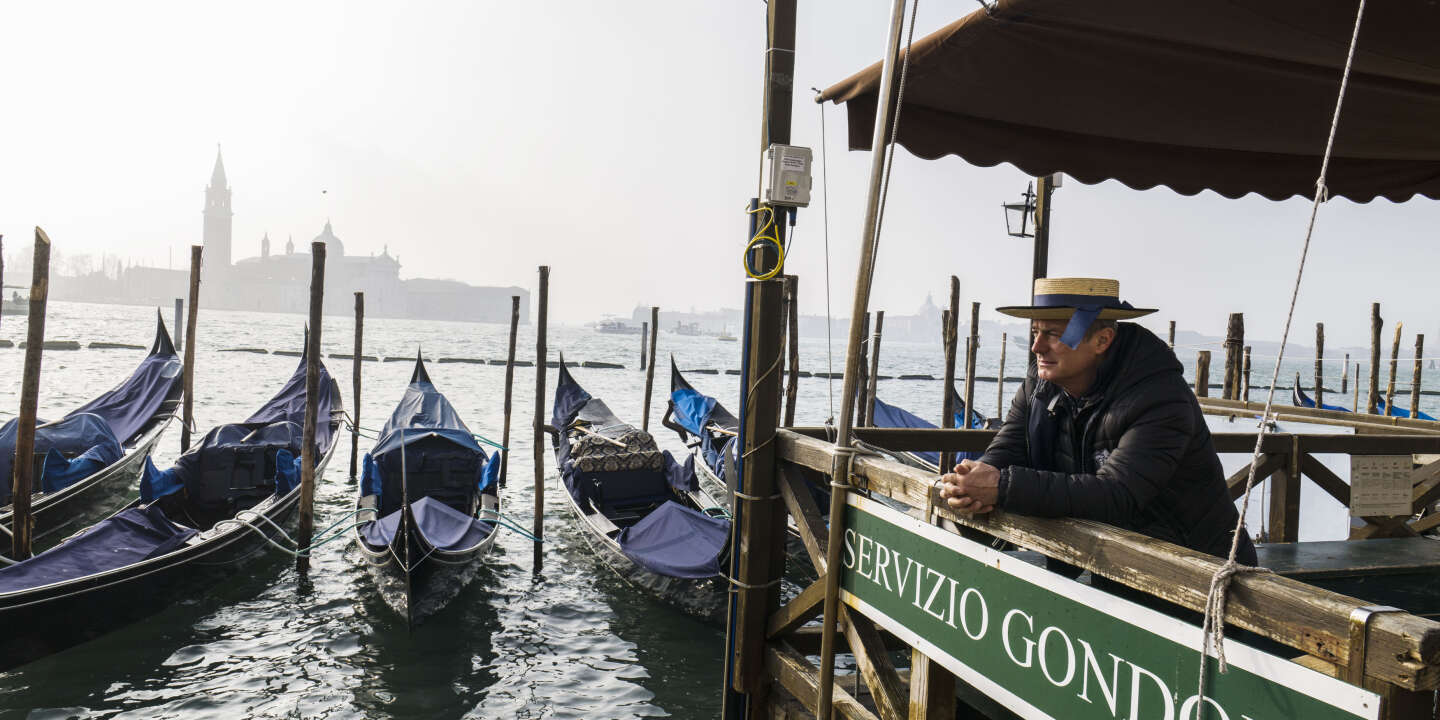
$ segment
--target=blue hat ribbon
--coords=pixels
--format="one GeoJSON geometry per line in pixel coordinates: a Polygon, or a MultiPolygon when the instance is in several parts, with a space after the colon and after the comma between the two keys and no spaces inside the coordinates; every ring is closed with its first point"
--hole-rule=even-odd
{"type": "Polygon", "coordinates": [[[1034,307],[1071,307],[1075,310],[1060,340],[1069,348],[1075,349],[1083,340],[1090,327],[1104,309],[1110,308],[1119,309],[1134,309],[1130,304],[1114,298],[1089,295],[1065,294],[1045,294],[1034,296],[1034,307]]]}

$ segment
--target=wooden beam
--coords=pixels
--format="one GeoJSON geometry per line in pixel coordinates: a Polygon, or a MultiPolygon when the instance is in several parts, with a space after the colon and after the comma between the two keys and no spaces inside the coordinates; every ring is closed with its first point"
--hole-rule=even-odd
{"type": "Polygon", "coordinates": [[[772,639],[792,632],[818,616],[823,609],[824,591],[824,580],[817,580],[809,585],[798,595],[768,619],[766,634],[767,638],[772,639]]]}
{"type": "MultiPolygon", "coordinates": [[[[1298,422],[1309,422],[1346,427],[1385,428],[1408,428],[1424,433],[1440,433],[1440,422],[1390,416],[1367,415],[1348,412],[1286,406],[1278,406],[1271,409],[1282,419],[1298,422]]],[[[1205,414],[1258,417],[1264,409],[1264,403],[1227,400],[1219,398],[1200,398],[1200,404],[1205,414]]]]}
{"type": "MultiPolygon", "coordinates": [[[[853,470],[872,490],[918,508],[934,502],[938,515],[1077,566],[1193,610],[1204,609],[1211,579],[1222,563],[1218,558],[1099,523],[1072,519],[1041,519],[997,511],[984,518],[961,516],[931,497],[934,477],[929,473],[868,456],[856,456],[853,470]]],[[[1228,622],[1329,661],[1343,664],[1348,661],[1350,611],[1369,603],[1271,574],[1247,574],[1233,579],[1227,606],[1228,622]]],[[[1440,686],[1440,623],[1404,613],[1384,613],[1373,619],[1365,673],[1408,689],[1433,689],[1440,686]]],[[[833,466],[831,445],[787,430],[777,436],[777,453],[788,461],[824,472],[833,466]]]]}
{"type": "MultiPolygon", "coordinates": [[[[1290,450],[1293,437],[1300,437],[1302,451],[1312,453],[1373,454],[1440,454],[1440,434],[1406,432],[1402,434],[1376,435],[1267,433],[1261,448],[1264,453],[1284,454],[1290,450]]],[[[896,451],[984,451],[995,435],[995,430],[949,430],[929,428],[855,428],[854,437],[874,446],[896,451]]],[[[1250,454],[1255,448],[1256,432],[1216,432],[1211,436],[1218,453],[1250,454]]],[[[827,439],[833,431],[816,425],[788,428],[797,434],[817,439],[827,439]]]]}
{"type": "Polygon", "coordinates": [[[1350,506],[1350,486],[1317,459],[1308,453],[1302,453],[1300,463],[1300,472],[1311,479],[1318,486],[1346,507],[1350,506]]]}
{"type": "Polygon", "coordinates": [[[1270,476],[1269,485],[1270,490],[1268,537],[1269,542],[1296,542],[1298,537],[1300,484],[1298,436],[1291,436],[1292,446],[1289,453],[1284,456],[1284,465],[1270,476]]]}
{"type": "MultiPolygon", "coordinates": [[[[782,686],[812,713],[816,710],[814,700],[819,693],[818,671],[800,652],[784,644],[771,644],[765,648],[765,668],[782,686]]],[[[832,709],[835,717],[850,720],[878,720],[877,716],[872,713],[857,700],[837,684],[832,684],[832,709]]]]}
{"type": "MultiPolygon", "coordinates": [[[[1283,467],[1285,462],[1285,456],[1262,453],[1260,457],[1260,465],[1256,468],[1255,485],[1257,486],[1283,467]]],[[[1251,466],[1247,464],[1246,466],[1238,470],[1227,479],[1227,486],[1232,500],[1237,499],[1243,495],[1251,466]]]]}
{"type": "Polygon", "coordinates": [[[1371,322],[1371,339],[1368,396],[1365,413],[1372,415],[1377,414],[1379,394],[1379,375],[1381,335],[1383,320],[1380,314],[1380,303],[1372,303],[1371,322]]]}
{"type": "Polygon", "coordinates": [[[803,544],[817,572],[824,574],[826,565],[828,537],[825,518],[821,514],[806,486],[799,468],[789,465],[784,465],[779,474],[779,488],[784,502],[789,513],[794,519],[803,544]]]}
{"type": "Polygon", "coordinates": [[[908,720],[953,720],[956,716],[956,677],[946,669],[926,656],[916,648],[911,648],[911,664],[909,706],[908,720]]]}
{"type": "Polygon", "coordinates": [[[1412,511],[1417,513],[1440,498],[1440,461],[1435,461],[1415,470],[1411,475],[1410,479],[1414,489],[1412,497],[1412,511]]]}

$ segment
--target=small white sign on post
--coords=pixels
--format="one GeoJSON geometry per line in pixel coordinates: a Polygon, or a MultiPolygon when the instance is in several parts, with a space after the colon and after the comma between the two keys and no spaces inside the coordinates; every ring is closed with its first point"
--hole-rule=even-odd
{"type": "Polygon", "coordinates": [[[1410,515],[1412,511],[1412,488],[1410,480],[1413,464],[1412,455],[1351,455],[1351,492],[1350,517],[1375,516],[1393,516],[1410,515]]]}

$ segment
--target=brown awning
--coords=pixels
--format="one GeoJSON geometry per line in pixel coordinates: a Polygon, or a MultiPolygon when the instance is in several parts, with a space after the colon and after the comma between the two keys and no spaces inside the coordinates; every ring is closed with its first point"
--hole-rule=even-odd
{"type": "MultiPolygon", "coordinates": [[[[1355,0],[1001,0],[992,10],[979,10],[915,42],[900,119],[899,142],[914,154],[931,160],[952,153],[983,167],[1009,161],[1032,176],[1063,172],[1089,184],[1113,178],[1139,190],[1163,184],[1185,195],[1209,189],[1232,198],[1255,192],[1272,199],[1313,194],[1356,13],[1355,0]]],[[[1327,183],[1330,194],[1365,203],[1379,195],[1399,202],[1418,194],[1440,198],[1440,4],[1432,0],[1374,0],[1367,5],[1327,183]]],[[[820,99],[847,104],[850,148],[870,148],[880,70],[878,63],[825,90],[820,99]]]]}

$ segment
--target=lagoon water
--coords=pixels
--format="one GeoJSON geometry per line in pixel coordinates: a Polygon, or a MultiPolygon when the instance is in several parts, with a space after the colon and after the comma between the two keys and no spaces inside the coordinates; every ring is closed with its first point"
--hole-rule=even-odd
{"type": "MultiPolygon", "coordinates": [[[[413,631],[376,597],[372,581],[345,539],[317,548],[307,582],[302,582],[290,559],[274,552],[199,596],[153,599],[165,608],[149,619],[0,676],[0,717],[59,718],[255,717],[550,718],[714,717],[718,714],[724,634],[632,590],[591,557],[554,488],[554,467],[547,449],[544,568],[532,573],[530,541],[506,531],[472,584],[444,610],[413,631]]],[[[303,316],[200,310],[194,419],[200,435],[216,423],[240,421],[279,389],[299,358],[222,351],[228,348],[301,349],[303,316]]],[[[365,326],[365,353],[413,359],[418,347],[430,361],[429,373],[475,432],[501,439],[504,366],[438,363],[439,358],[504,358],[507,327],[461,323],[370,319],[365,326]]],[[[602,335],[581,327],[551,327],[550,358],[624,363],[626,370],[574,368],[576,379],[624,418],[639,425],[644,386],[637,336],[602,335]]],[[[56,417],[123,379],[143,356],[143,350],[87,350],[46,352],[42,374],[41,417],[56,417]]],[[[739,380],[723,371],[739,367],[740,344],[662,332],[651,422],[657,429],[668,395],[667,354],[673,353],[682,369],[715,368],[720,375],[689,374],[695,386],[736,410],[739,380]]],[[[53,303],[48,316],[47,338],[150,344],[156,311],[143,307],[53,303]]],[[[534,368],[516,368],[509,484],[502,493],[504,509],[528,527],[534,498],[531,431],[534,408],[534,368]]],[[[361,426],[379,427],[408,382],[412,362],[364,362],[361,426]]],[[[353,503],[347,435],[317,486],[317,527],[342,517],[353,503]]],[[[939,346],[886,341],[881,354],[882,374],[942,373],[939,346]]],[[[940,382],[888,380],[880,382],[880,397],[933,420],[939,416],[940,382]]],[[[1306,491],[1301,537],[1344,537],[1344,507],[1306,491]]],[[[829,415],[829,381],[801,379],[798,424],[821,424],[829,415]]],[[[23,352],[0,349],[0,411],[17,409],[23,352]]],[[[338,315],[325,319],[321,343],[326,354],[352,352],[353,322],[338,315]]],[[[802,369],[825,371],[826,341],[805,337],[800,348],[802,369]]],[[[327,359],[348,408],[353,408],[350,360],[327,359]]],[[[162,440],[154,460],[163,469],[180,453],[178,422],[162,440]]],[[[981,350],[977,375],[997,375],[997,338],[981,350]]],[[[974,392],[979,410],[994,413],[997,387],[982,381],[974,392]]],[[[0,336],[17,342],[25,336],[24,318],[0,319],[0,336]]],[[[521,326],[517,358],[534,359],[534,327],[521,326]]],[[[1024,350],[1012,346],[1006,375],[1023,375],[1024,350]]],[[[656,433],[662,447],[683,454],[679,439],[661,427],[656,433]]],[[[844,337],[834,338],[836,371],[842,365],[844,337]]],[[[1249,458],[1226,456],[1226,466],[1239,467],[1249,458]]],[[[1222,428],[1248,432],[1249,423],[1222,428]]]]}

